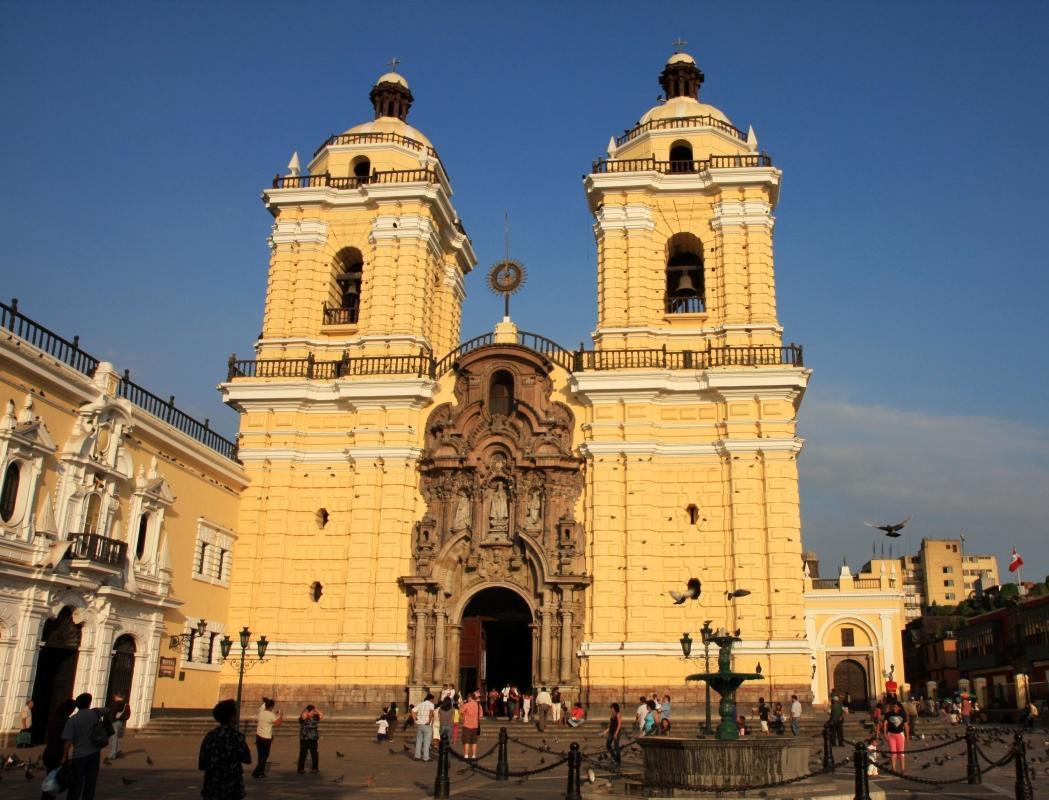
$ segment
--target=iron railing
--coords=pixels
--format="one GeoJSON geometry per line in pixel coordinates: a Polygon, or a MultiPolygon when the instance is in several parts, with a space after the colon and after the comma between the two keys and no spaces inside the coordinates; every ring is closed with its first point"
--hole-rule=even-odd
{"type": "Polygon", "coordinates": [[[325,305],[323,309],[323,325],[350,324],[356,324],[358,321],[359,308],[331,307],[325,305]]]}
{"type": "Polygon", "coordinates": [[[392,132],[361,132],[363,133],[339,134],[333,134],[315,150],[313,156],[315,157],[325,148],[331,146],[382,143],[395,143],[424,152],[435,159],[440,160],[436,150],[431,146],[417,140],[392,132]]]}
{"type": "Polygon", "coordinates": [[[68,534],[72,544],[67,553],[67,557],[73,559],[81,559],[108,566],[118,567],[124,565],[128,545],[124,542],[94,533],[81,532],[68,534]]]}
{"type": "Polygon", "coordinates": [[[616,146],[620,146],[651,130],[692,128],[701,127],[711,127],[725,132],[742,141],[746,140],[746,134],[731,124],[710,115],[701,115],[678,118],[652,120],[637,125],[615,139],[616,146]]]}
{"type": "Polygon", "coordinates": [[[303,189],[328,187],[338,189],[354,189],[366,185],[417,182],[433,184],[440,182],[437,173],[431,169],[422,168],[416,169],[373,171],[370,175],[364,176],[333,177],[329,172],[295,176],[275,176],[272,182],[272,189],[303,189]]]}
{"type": "Polygon", "coordinates": [[[692,174],[715,169],[758,167],[770,167],[773,163],[771,157],[766,152],[758,153],[731,155],[712,155],[709,159],[686,161],[658,161],[654,156],[642,158],[626,159],[598,159],[593,162],[592,172],[599,174],[637,172],[656,172],[664,174],[692,174]]]}
{"type": "Polygon", "coordinates": [[[812,580],[812,588],[816,590],[837,590],[839,587],[839,580],[836,578],[817,578],[812,580]]]}
{"type": "Polygon", "coordinates": [[[81,350],[79,346],[79,336],[74,336],[71,341],[64,338],[20,313],[18,309],[18,301],[16,297],[11,302],[10,306],[0,303],[0,327],[11,331],[17,336],[35,347],[85,375],[92,376],[100,361],[81,350]]]}
{"type": "Polygon", "coordinates": [[[704,298],[697,296],[687,297],[665,298],[665,311],[669,314],[696,313],[701,313],[706,312],[704,298]]]}
{"type": "MultiPolygon", "coordinates": [[[[207,419],[202,423],[174,406],[174,396],[164,400],[131,381],[126,369],[118,385],[118,395],[152,415],[231,460],[236,460],[236,444],[211,430],[207,419]]],[[[11,331],[17,336],[33,346],[89,377],[93,376],[99,363],[98,359],[80,349],[78,335],[69,341],[20,313],[17,299],[12,299],[10,306],[0,303],[0,327],[11,331]]]]}
{"type": "MultiPolygon", "coordinates": [[[[599,371],[622,369],[704,369],[723,367],[804,366],[801,345],[773,346],[737,346],[715,347],[697,351],[669,351],[665,349],[629,350],[569,351],[551,340],[533,333],[520,332],[516,344],[539,353],[570,372],[599,371]]],[[[239,360],[232,354],[228,361],[227,380],[242,378],[304,378],[314,380],[332,380],[350,376],[410,374],[438,378],[448,372],[466,353],[495,344],[494,334],[487,333],[468,341],[438,360],[425,353],[417,355],[352,357],[346,354],[339,360],[317,360],[313,357],[253,360],[239,360]]]]}
{"type": "Polygon", "coordinates": [[[866,578],[854,577],[853,579],[854,587],[858,589],[881,589],[881,582],[880,578],[866,578]]]}

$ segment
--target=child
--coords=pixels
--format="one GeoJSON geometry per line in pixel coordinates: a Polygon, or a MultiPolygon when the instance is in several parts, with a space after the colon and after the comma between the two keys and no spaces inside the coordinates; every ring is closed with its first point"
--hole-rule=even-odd
{"type": "Polygon", "coordinates": [[[746,717],[744,716],[739,716],[737,721],[739,734],[741,738],[746,736],[748,732],[747,730],[746,717]]]}
{"type": "Polygon", "coordinates": [[[867,741],[868,762],[867,771],[867,776],[878,776],[879,774],[877,763],[878,748],[877,743],[878,741],[877,734],[872,734],[867,741]]]}
{"type": "Polygon", "coordinates": [[[387,741],[387,733],[390,726],[385,714],[379,717],[376,721],[377,732],[376,743],[382,743],[387,741]]]}

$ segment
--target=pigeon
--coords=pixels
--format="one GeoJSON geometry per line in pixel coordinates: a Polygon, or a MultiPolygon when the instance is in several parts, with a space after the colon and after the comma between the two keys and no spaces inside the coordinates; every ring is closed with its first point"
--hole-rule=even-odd
{"type": "Polygon", "coordinates": [[[864,521],[866,525],[872,528],[884,531],[887,537],[896,538],[901,536],[900,532],[908,523],[911,519],[910,515],[901,522],[894,524],[879,525],[864,521]]]}
{"type": "Polygon", "coordinates": [[[332,779],[330,782],[334,784],[340,784],[342,783],[344,779],[344,775],[341,775],[336,778],[332,779]]]}
{"type": "Polygon", "coordinates": [[[337,758],[344,758],[345,754],[337,750],[335,750],[335,754],[337,758]]]}
{"type": "Polygon", "coordinates": [[[726,597],[728,601],[747,596],[751,594],[750,590],[742,589],[737,589],[733,591],[726,592],[726,597]]]}
{"type": "Polygon", "coordinates": [[[588,782],[592,784],[596,782],[596,776],[594,771],[592,768],[588,768],[587,775],[588,782]]]}
{"type": "Polygon", "coordinates": [[[147,764],[153,767],[154,763],[154,762],[151,757],[147,754],[146,759],[145,759],[147,764]]]}
{"type": "Polygon", "coordinates": [[[137,779],[131,779],[121,775],[121,780],[124,786],[128,786],[133,784],[137,782],[137,779]]]}
{"type": "Polygon", "coordinates": [[[683,594],[672,591],[669,592],[675,603],[679,605],[690,599],[694,600],[699,599],[701,592],[701,582],[696,578],[690,578],[686,584],[686,590],[683,594]]]}

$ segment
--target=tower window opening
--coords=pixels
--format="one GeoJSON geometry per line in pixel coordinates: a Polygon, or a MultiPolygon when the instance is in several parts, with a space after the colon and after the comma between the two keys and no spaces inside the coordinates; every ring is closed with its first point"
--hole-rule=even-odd
{"type": "Polygon", "coordinates": [[[702,244],[698,238],[689,233],[680,233],[672,236],[667,245],[668,254],[666,277],[665,309],[668,314],[689,313],[700,313],[706,311],[702,251],[702,244]]]}
{"type": "Polygon", "coordinates": [[[692,146],[688,142],[682,141],[677,141],[671,146],[669,157],[670,162],[669,169],[670,173],[691,173],[696,171],[693,156],[692,146]]]}
{"type": "Polygon", "coordinates": [[[686,509],[689,516],[690,524],[695,525],[698,523],[699,517],[699,511],[698,507],[694,504],[689,504],[686,509]]]}
{"type": "Polygon", "coordinates": [[[325,528],[329,520],[329,512],[324,508],[320,508],[316,513],[316,523],[318,528],[321,529],[325,528]]]}
{"type": "Polygon", "coordinates": [[[12,461],[8,466],[4,473],[2,490],[0,490],[0,518],[5,522],[10,522],[14,514],[20,482],[20,463],[12,461]]]}
{"type": "Polygon", "coordinates": [[[369,177],[371,168],[370,160],[365,157],[359,157],[352,162],[352,170],[353,176],[362,179],[366,179],[369,177]]]}
{"type": "Polygon", "coordinates": [[[492,376],[489,394],[489,412],[493,415],[501,414],[509,416],[512,412],[514,403],[514,385],[513,376],[505,370],[499,370],[492,376]]]}
{"type": "Polygon", "coordinates": [[[359,318],[361,290],[363,279],[363,256],[357,248],[350,247],[341,249],[335,258],[335,281],[339,305],[333,308],[325,308],[325,324],[356,324],[359,318]]]}
{"type": "Polygon", "coordinates": [[[314,581],[310,587],[310,595],[314,603],[319,602],[319,601],[323,593],[323,587],[322,583],[318,581],[314,581]]]}

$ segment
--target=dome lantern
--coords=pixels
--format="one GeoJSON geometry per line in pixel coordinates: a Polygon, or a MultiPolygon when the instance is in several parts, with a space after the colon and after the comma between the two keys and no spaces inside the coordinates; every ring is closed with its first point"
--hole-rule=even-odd
{"type": "MultiPolygon", "coordinates": [[[[382,117],[393,117],[405,121],[414,99],[407,82],[400,74],[394,71],[390,71],[380,76],[373,87],[369,95],[375,111],[375,119],[382,117]]],[[[394,59],[390,62],[395,67],[398,60],[394,59]]]]}
{"type": "Polygon", "coordinates": [[[686,97],[698,100],[699,89],[704,80],[704,75],[690,55],[678,52],[671,56],[659,77],[659,81],[664,91],[665,96],[668,101],[678,97],[686,97]]]}

